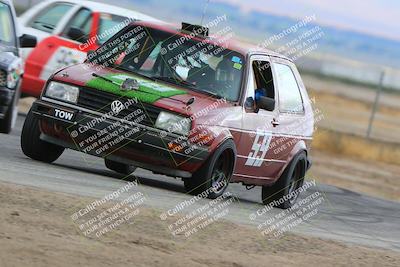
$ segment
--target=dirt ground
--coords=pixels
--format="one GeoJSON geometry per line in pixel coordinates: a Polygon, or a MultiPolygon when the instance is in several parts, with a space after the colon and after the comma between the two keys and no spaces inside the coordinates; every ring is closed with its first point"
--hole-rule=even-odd
{"type": "Polygon", "coordinates": [[[80,232],[71,219],[71,215],[93,200],[75,196],[38,190],[21,186],[0,183],[0,199],[1,203],[0,214],[0,266],[167,266],[304,266],[317,265],[330,266],[400,266],[400,253],[351,245],[325,240],[295,235],[286,235],[276,240],[269,240],[262,236],[254,229],[225,222],[217,222],[188,238],[172,236],[167,227],[168,222],[159,219],[160,212],[149,208],[142,208],[132,223],[123,225],[99,238],[87,238],[80,232]]]}
{"type": "MultiPolygon", "coordinates": [[[[360,85],[354,85],[330,79],[323,79],[308,75],[303,75],[304,81],[311,97],[315,97],[316,107],[321,110],[324,116],[323,120],[318,123],[319,127],[330,129],[341,132],[352,133],[362,136],[366,136],[367,130],[376,93],[373,89],[364,87],[360,85]]],[[[372,130],[371,137],[386,141],[400,143],[400,93],[391,93],[383,92],[380,99],[372,130]]]]}
{"type": "Polygon", "coordinates": [[[394,201],[400,201],[400,166],[390,164],[375,162],[364,161],[353,158],[341,156],[313,150],[312,153],[313,166],[310,170],[309,175],[318,182],[333,185],[353,191],[363,193],[372,196],[394,201]]]}

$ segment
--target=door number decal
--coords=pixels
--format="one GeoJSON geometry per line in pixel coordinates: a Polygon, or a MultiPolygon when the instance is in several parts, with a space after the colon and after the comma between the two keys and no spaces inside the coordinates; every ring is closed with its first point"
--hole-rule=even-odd
{"type": "Polygon", "coordinates": [[[247,166],[259,167],[261,166],[266,155],[269,149],[270,143],[271,143],[272,135],[271,133],[261,132],[257,132],[257,134],[255,137],[252,147],[252,151],[249,153],[248,158],[245,164],[247,166]]]}

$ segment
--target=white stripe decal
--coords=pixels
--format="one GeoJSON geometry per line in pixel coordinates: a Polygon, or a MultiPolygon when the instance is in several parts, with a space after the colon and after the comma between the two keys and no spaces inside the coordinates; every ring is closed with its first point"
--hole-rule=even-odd
{"type": "MultiPolygon", "coordinates": [[[[303,139],[311,140],[314,138],[310,137],[303,136],[297,135],[293,135],[279,134],[271,133],[273,137],[288,137],[292,138],[303,139]]],[[[233,131],[245,133],[250,133],[255,134],[258,132],[254,131],[244,130],[240,129],[227,127],[228,129],[233,131]]]]}
{"type": "Polygon", "coordinates": [[[241,155],[237,155],[237,157],[247,159],[256,159],[264,161],[272,162],[281,163],[285,163],[287,162],[283,160],[267,159],[262,159],[251,157],[249,157],[241,155]]]}
{"type": "Polygon", "coordinates": [[[267,180],[273,180],[273,178],[263,177],[256,176],[246,175],[234,173],[233,175],[238,176],[250,178],[260,179],[267,180]]]}

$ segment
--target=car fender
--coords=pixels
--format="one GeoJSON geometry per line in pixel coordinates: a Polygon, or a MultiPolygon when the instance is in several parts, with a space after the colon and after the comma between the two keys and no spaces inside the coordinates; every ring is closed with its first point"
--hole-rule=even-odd
{"type": "Polygon", "coordinates": [[[285,170],[291,163],[294,157],[298,154],[304,151],[306,154],[307,156],[308,154],[307,147],[305,141],[301,139],[296,143],[290,152],[288,156],[287,161],[284,166],[280,171],[276,179],[277,180],[279,179],[285,170]]]}
{"type": "MultiPolygon", "coordinates": [[[[230,139],[234,142],[236,147],[236,143],[230,131],[226,127],[212,126],[206,126],[207,132],[213,135],[213,140],[209,143],[209,147],[210,155],[211,155],[225,142],[230,139]]],[[[234,154],[234,161],[235,159],[234,165],[235,167],[237,152],[235,149],[234,154]]]]}

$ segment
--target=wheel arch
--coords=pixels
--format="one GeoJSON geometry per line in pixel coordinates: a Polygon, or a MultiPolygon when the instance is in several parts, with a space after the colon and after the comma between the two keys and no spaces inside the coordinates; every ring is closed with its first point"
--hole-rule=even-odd
{"type": "MultiPolygon", "coordinates": [[[[306,156],[306,160],[308,158],[309,152],[307,148],[306,144],[304,140],[299,140],[296,144],[292,149],[289,154],[287,161],[282,168],[279,173],[276,180],[278,180],[282,175],[287,168],[289,168],[294,158],[301,153],[304,152],[306,156]]],[[[306,169],[305,168],[304,173],[308,170],[306,169]]]]}

